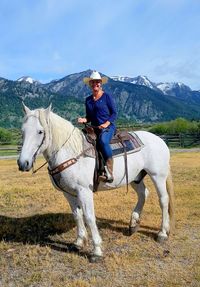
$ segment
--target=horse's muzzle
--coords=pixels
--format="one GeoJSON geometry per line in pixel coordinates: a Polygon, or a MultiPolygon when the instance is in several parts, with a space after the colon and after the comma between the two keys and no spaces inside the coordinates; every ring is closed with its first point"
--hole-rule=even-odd
{"type": "Polygon", "coordinates": [[[23,160],[23,161],[19,158],[17,161],[18,166],[20,171],[29,171],[32,167],[32,163],[31,163],[27,160],[23,160]]]}

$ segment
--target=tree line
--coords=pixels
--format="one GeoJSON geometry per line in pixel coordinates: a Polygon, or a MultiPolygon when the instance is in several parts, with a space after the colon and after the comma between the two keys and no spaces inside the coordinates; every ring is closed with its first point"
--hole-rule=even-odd
{"type": "MultiPolygon", "coordinates": [[[[200,121],[190,121],[183,118],[177,118],[177,119],[167,122],[158,123],[149,125],[145,124],[139,124],[131,122],[123,123],[123,129],[125,128],[128,130],[144,129],[156,134],[160,135],[164,135],[169,134],[167,135],[189,134],[193,134],[200,135],[200,121]]],[[[21,139],[21,134],[20,130],[16,129],[9,129],[1,128],[0,126],[0,143],[3,144],[18,144],[21,139]]],[[[120,127],[120,123],[118,126],[120,127]]]]}
{"type": "Polygon", "coordinates": [[[155,124],[148,129],[151,132],[159,135],[163,135],[167,134],[171,135],[184,134],[199,134],[200,136],[200,121],[190,121],[183,118],[177,118],[177,119],[167,122],[159,123],[155,124]]]}

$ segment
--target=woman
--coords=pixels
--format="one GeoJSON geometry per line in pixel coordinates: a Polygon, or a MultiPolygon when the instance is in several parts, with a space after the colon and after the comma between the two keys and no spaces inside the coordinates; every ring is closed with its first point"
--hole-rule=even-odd
{"type": "Polygon", "coordinates": [[[114,134],[116,129],[115,125],[116,115],[116,108],[113,99],[109,94],[105,93],[102,89],[102,85],[108,81],[108,77],[101,77],[97,71],[93,71],[89,78],[84,78],[83,81],[88,85],[89,85],[92,91],[92,95],[86,98],[86,118],[78,118],[78,123],[86,123],[91,122],[91,125],[96,127],[95,132],[97,135],[97,145],[102,154],[109,173],[107,176],[107,181],[112,183],[113,179],[113,165],[112,150],[110,146],[110,142],[114,134]]]}

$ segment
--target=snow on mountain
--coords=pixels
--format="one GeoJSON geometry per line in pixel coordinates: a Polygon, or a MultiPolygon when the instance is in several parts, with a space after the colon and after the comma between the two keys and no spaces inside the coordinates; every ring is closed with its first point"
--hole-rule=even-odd
{"type": "Polygon", "coordinates": [[[126,82],[138,85],[142,85],[148,87],[152,89],[157,89],[156,84],[152,82],[145,76],[138,76],[133,78],[129,77],[121,76],[114,76],[110,78],[114,79],[112,80],[126,82]]]}
{"type": "Polygon", "coordinates": [[[170,82],[162,83],[155,83],[151,81],[145,76],[138,76],[133,78],[124,76],[114,76],[110,78],[114,79],[112,80],[126,82],[138,85],[142,85],[157,91],[159,91],[166,95],[175,96],[187,95],[192,91],[189,87],[182,83],[178,82],[174,82],[168,83],[170,82]]]}
{"type": "Polygon", "coordinates": [[[145,76],[139,76],[135,78],[134,77],[132,82],[133,84],[142,85],[148,87],[152,89],[155,89],[156,87],[156,85],[152,82],[145,76]]]}
{"type": "Polygon", "coordinates": [[[111,80],[112,79],[116,81],[129,82],[133,79],[132,78],[123,76],[111,76],[111,80]]]}
{"type": "Polygon", "coordinates": [[[21,81],[27,82],[32,84],[37,81],[35,81],[35,80],[28,76],[24,76],[22,77],[17,80],[19,82],[23,82],[21,81]]]}
{"type": "Polygon", "coordinates": [[[187,86],[182,83],[179,82],[175,83],[177,82],[173,82],[169,83],[168,82],[164,83],[159,83],[156,85],[158,89],[162,91],[164,94],[168,94],[173,90],[178,90],[184,92],[189,92],[191,91],[190,87],[187,86]]]}

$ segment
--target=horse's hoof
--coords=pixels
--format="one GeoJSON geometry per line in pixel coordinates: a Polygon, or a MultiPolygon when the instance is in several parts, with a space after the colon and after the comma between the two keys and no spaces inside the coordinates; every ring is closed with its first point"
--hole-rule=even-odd
{"type": "Polygon", "coordinates": [[[130,236],[137,232],[139,228],[139,224],[138,224],[134,226],[129,226],[129,236],[130,236]]]}
{"type": "Polygon", "coordinates": [[[74,253],[79,253],[82,248],[82,247],[79,246],[75,244],[70,244],[68,247],[68,251],[74,253]]]}
{"type": "Polygon", "coordinates": [[[158,235],[157,238],[157,242],[161,244],[167,241],[168,240],[168,236],[160,235],[158,235]]]}
{"type": "Polygon", "coordinates": [[[97,263],[102,262],[103,258],[103,256],[93,255],[92,254],[89,258],[89,262],[92,263],[97,263]]]}

